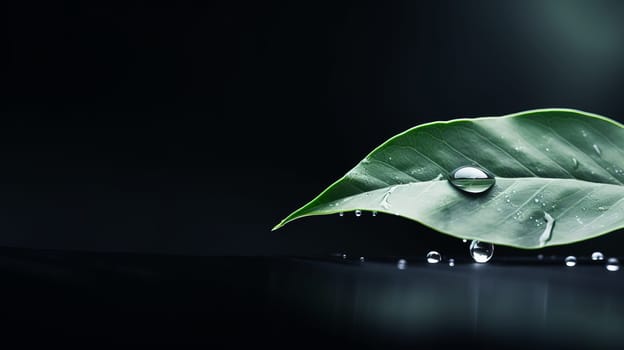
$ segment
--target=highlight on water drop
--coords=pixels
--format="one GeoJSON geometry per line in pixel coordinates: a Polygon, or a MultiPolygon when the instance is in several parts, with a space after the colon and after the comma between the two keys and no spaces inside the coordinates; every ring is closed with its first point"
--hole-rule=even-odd
{"type": "Polygon", "coordinates": [[[480,168],[472,166],[463,166],[451,172],[448,179],[451,184],[456,188],[464,192],[476,194],[485,192],[495,184],[495,179],[493,175],[480,168]]]}
{"type": "Polygon", "coordinates": [[[569,267],[573,267],[576,265],[577,261],[576,257],[574,256],[567,256],[564,260],[565,265],[569,267]]]}
{"type": "Polygon", "coordinates": [[[479,240],[473,240],[469,247],[470,254],[474,261],[481,263],[486,263],[492,258],[494,250],[494,245],[490,243],[478,241],[479,240]]]}
{"type": "Polygon", "coordinates": [[[427,262],[431,264],[439,263],[442,259],[442,257],[440,253],[436,251],[431,251],[427,254],[426,259],[427,257],[427,262]]]}

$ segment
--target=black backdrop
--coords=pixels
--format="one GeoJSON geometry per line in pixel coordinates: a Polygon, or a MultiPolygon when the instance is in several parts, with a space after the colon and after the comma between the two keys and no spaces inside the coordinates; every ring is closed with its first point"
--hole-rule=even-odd
{"type": "MultiPolygon", "coordinates": [[[[576,108],[624,121],[624,47],[624,4],[620,2],[556,1],[364,1],[316,2],[270,1],[166,2],[128,1],[117,7],[105,2],[13,2],[6,6],[4,55],[0,129],[0,246],[108,251],[156,252],[209,255],[322,254],[337,252],[362,255],[420,255],[433,247],[446,253],[466,249],[459,240],[431,232],[417,223],[395,217],[318,217],[301,219],[274,233],[271,227],[345,173],[378,144],[397,133],[423,122],[473,116],[498,115],[545,107],[576,108]]],[[[614,251],[624,241],[615,233],[584,243],[549,250],[584,253],[596,248],[614,251]]],[[[501,248],[505,254],[534,254],[517,250],[501,248]]]]}

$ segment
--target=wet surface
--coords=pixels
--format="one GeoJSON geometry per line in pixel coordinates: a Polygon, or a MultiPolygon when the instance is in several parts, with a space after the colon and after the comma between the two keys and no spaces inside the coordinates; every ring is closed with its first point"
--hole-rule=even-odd
{"type": "Polygon", "coordinates": [[[552,348],[615,348],[624,344],[624,271],[607,271],[606,261],[594,261],[589,257],[579,257],[575,267],[565,267],[564,256],[496,258],[487,264],[478,264],[466,257],[454,257],[454,266],[449,266],[447,258],[436,264],[427,264],[425,257],[405,257],[402,270],[397,264],[399,257],[324,256],[320,257],[196,257],[164,255],[91,253],[2,249],[0,253],[0,274],[3,280],[1,313],[5,341],[91,344],[175,344],[192,343],[233,346],[245,345],[299,348],[345,346],[363,348],[377,348],[393,346],[429,346],[439,348],[473,346],[520,348],[540,346],[552,348]]]}

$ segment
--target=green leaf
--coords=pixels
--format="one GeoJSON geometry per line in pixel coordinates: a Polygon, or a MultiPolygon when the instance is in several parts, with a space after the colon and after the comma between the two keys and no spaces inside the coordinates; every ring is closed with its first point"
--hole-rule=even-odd
{"type": "Polygon", "coordinates": [[[345,175],[308,203],[281,221],[274,230],[297,218],[356,210],[375,211],[397,215],[417,221],[440,232],[463,239],[474,239],[509,246],[528,249],[567,244],[595,237],[624,227],[624,126],[603,116],[570,109],[540,109],[499,117],[468,118],[419,125],[390,139],[374,150],[345,175]],[[466,193],[457,189],[447,181],[450,172],[462,166],[476,166],[495,176],[496,182],[490,190],[479,194],[466,193]]]}

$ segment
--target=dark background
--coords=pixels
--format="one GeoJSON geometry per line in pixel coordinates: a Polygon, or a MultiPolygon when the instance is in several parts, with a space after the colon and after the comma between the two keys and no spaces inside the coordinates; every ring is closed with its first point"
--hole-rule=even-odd
{"type": "MultiPolygon", "coordinates": [[[[166,2],[128,1],[117,7],[107,2],[12,2],[6,5],[0,132],[0,246],[92,251],[145,252],[205,255],[303,255],[342,252],[359,255],[419,255],[433,248],[445,253],[465,250],[461,241],[432,232],[417,223],[395,217],[316,217],[299,220],[276,232],[269,232],[273,225],[312,198],[356,164],[368,152],[393,135],[424,122],[462,117],[501,115],[537,108],[556,107],[576,108],[624,121],[624,4],[618,1],[386,1],[316,2],[270,1],[166,2]]],[[[597,247],[615,255],[624,240],[613,233],[588,242],[545,250],[549,252],[586,254],[597,247]]],[[[500,247],[499,253],[512,255],[536,253],[500,247]]]]}

